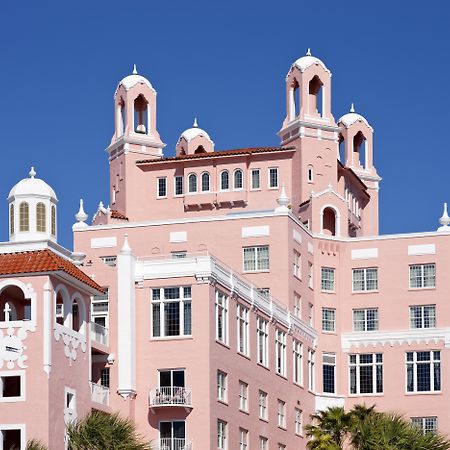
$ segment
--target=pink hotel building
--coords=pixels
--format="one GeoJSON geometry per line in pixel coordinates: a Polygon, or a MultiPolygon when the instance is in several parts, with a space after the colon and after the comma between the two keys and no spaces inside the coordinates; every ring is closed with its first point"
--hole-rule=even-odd
{"type": "Polygon", "coordinates": [[[28,438],[39,438],[53,450],[66,448],[65,427],[68,422],[92,410],[117,411],[136,422],[139,431],[158,450],[260,450],[305,449],[307,440],[302,429],[312,413],[332,405],[376,404],[379,409],[400,411],[424,430],[450,432],[450,349],[450,279],[446,269],[450,264],[450,219],[445,211],[437,232],[379,236],[378,231],[378,195],[380,179],[373,163],[373,130],[367,120],[352,109],[336,122],[331,112],[331,73],[324,63],[309,53],[292,64],[286,76],[286,116],[279,131],[280,147],[216,150],[212,138],[196,124],[182,133],[176,145],[175,156],[165,156],[156,125],[156,92],[149,81],[135,71],[120,82],[114,95],[115,131],[107,151],[110,165],[110,207],[99,206],[90,226],[81,201],[74,227],[74,253],[56,243],[57,199],[53,190],[32,171],[8,194],[10,241],[0,244],[0,450],[23,449],[28,438]]]}

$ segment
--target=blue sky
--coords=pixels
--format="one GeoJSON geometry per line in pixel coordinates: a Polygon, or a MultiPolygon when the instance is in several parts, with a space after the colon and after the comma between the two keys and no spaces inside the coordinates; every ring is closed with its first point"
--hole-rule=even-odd
{"type": "MultiPolygon", "coordinates": [[[[117,82],[137,64],[139,72],[148,77],[158,92],[158,129],[170,155],[180,133],[191,125],[194,116],[198,116],[200,126],[208,131],[219,149],[279,144],[276,134],[284,117],[284,78],[291,63],[311,47],[313,55],[322,59],[332,71],[332,109],[336,119],[347,111],[352,101],[375,129],[375,164],[382,178],[380,196],[380,231],[384,233],[436,230],[444,201],[450,201],[449,175],[450,157],[450,7],[445,0],[399,2],[379,0],[371,2],[353,1],[289,1],[154,1],[132,2],[115,1],[41,2],[3,0],[0,15],[0,84],[2,91],[0,122],[2,169],[0,194],[6,200],[10,188],[27,174],[32,164],[40,176],[53,186],[59,197],[59,242],[72,248],[71,227],[80,197],[85,198],[86,208],[91,217],[99,201],[108,202],[108,164],[105,150],[113,132],[113,95],[117,82]]],[[[0,204],[0,239],[7,240],[7,205],[5,200],[0,204]]]]}

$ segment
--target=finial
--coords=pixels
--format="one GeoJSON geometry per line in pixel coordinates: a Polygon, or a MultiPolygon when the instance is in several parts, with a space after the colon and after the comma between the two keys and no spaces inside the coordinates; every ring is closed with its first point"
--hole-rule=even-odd
{"type": "Polygon", "coordinates": [[[88,219],[88,215],[86,214],[84,210],[84,206],[83,199],[80,199],[79,206],[79,210],[75,216],[76,220],[79,222],[84,222],[88,219]]]}
{"type": "Polygon", "coordinates": [[[193,128],[198,128],[198,126],[197,117],[194,118],[193,128]]]}
{"type": "Polygon", "coordinates": [[[124,242],[120,252],[122,254],[131,254],[132,252],[130,245],[129,247],[128,238],[128,233],[125,233],[124,236],[124,242]]]}
{"type": "Polygon", "coordinates": [[[132,73],[133,75],[137,75],[138,74],[136,66],[136,64],[133,65],[133,69],[132,73]]]}
{"type": "Polygon", "coordinates": [[[309,47],[306,53],[306,56],[311,56],[311,50],[309,47]]]}
{"type": "Polygon", "coordinates": [[[350,112],[351,113],[355,113],[355,110],[354,103],[351,103],[350,112]]]}
{"type": "Polygon", "coordinates": [[[443,214],[439,221],[441,225],[441,227],[439,227],[437,231],[450,231],[450,218],[448,214],[447,204],[445,201],[444,205],[444,209],[443,214]]]}
{"type": "Polygon", "coordinates": [[[32,178],[34,178],[36,174],[36,172],[33,166],[32,166],[30,170],[29,175],[32,178]]]}
{"type": "Polygon", "coordinates": [[[283,181],[280,196],[277,200],[278,205],[280,205],[274,210],[277,212],[288,212],[289,210],[288,206],[289,202],[289,198],[287,195],[285,187],[285,183],[283,181]]]}

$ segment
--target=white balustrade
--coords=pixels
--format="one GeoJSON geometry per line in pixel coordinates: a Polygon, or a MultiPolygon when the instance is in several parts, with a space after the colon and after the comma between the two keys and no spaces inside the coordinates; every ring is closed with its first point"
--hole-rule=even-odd
{"type": "Polygon", "coordinates": [[[103,345],[108,346],[109,344],[109,329],[97,323],[93,322],[91,322],[91,340],[92,340],[103,345]]]}
{"type": "Polygon", "coordinates": [[[109,406],[109,388],[93,382],[90,382],[91,392],[91,400],[97,403],[101,404],[105,406],[109,406]]]}
{"type": "Polygon", "coordinates": [[[166,406],[192,406],[192,395],[191,390],[184,387],[169,386],[167,387],[159,387],[151,390],[149,397],[149,404],[151,407],[166,406]]]}

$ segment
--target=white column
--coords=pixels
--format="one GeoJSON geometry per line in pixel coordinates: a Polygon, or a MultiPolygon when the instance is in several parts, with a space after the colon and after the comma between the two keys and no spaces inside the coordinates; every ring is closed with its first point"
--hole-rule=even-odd
{"type": "MultiPolygon", "coordinates": [[[[43,369],[49,377],[51,371],[52,361],[52,347],[51,349],[52,341],[52,313],[55,309],[56,298],[54,303],[52,300],[52,296],[50,281],[47,281],[44,286],[43,299],[43,365],[43,369]]],[[[36,308],[37,305],[32,305],[32,310],[36,308]]]]}

